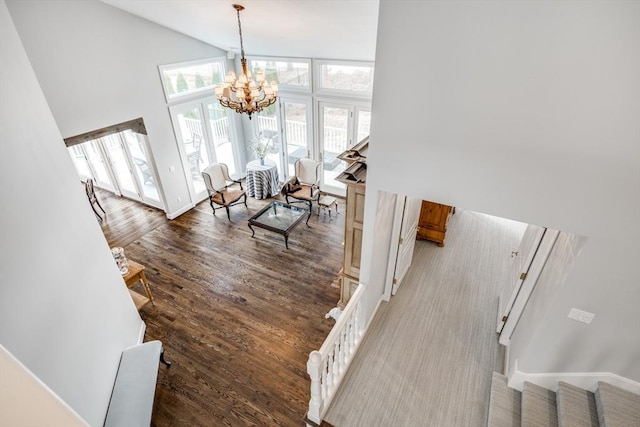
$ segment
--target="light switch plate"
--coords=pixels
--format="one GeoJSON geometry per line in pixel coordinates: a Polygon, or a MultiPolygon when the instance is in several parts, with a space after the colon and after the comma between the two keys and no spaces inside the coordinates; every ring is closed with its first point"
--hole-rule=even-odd
{"type": "Polygon", "coordinates": [[[590,324],[593,319],[595,316],[595,314],[574,308],[572,308],[568,316],[568,318],[578,321],[583,323],[590,324]]]}

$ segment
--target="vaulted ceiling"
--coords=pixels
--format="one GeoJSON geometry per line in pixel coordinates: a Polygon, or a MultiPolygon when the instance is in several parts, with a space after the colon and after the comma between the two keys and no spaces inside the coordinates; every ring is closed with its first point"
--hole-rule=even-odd
{"type": "MultiPolygon", "coordinates": [[[[243,40],[246,55],[323,58],[374,61],[375,53],[379,0],[236,0],[246,8],[241,13],[243,40]]],[[[236,13],[232,6],[234,0],[100,0],[105,3],[228,51],[239,53],[240,47],[236,13]]]]}

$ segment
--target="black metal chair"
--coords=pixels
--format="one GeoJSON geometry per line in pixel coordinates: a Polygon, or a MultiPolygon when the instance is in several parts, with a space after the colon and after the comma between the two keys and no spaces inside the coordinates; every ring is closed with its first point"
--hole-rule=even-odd
{"type": "Polygon", "coordinates": [[[103,220],[102,216],[97,212],[96,206],[98,206],[103,213],[106,219],[106,213],[100,204],[96,195],[94,188],[93,179],[88,178],[85,183],[85,190],[88,198],[90,202],[92,208],[95,214],[98,218],[101,223],[103,220]]]}

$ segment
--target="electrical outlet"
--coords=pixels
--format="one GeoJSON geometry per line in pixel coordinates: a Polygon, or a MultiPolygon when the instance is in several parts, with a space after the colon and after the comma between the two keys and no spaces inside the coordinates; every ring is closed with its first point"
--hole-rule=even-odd
{"type": "Polygon", "coordinates": [[[568,318],[587,324],[590,324],[593,319],[595,316],[595,314],[574,308],[572,308],[568,316],[568,318]]]}

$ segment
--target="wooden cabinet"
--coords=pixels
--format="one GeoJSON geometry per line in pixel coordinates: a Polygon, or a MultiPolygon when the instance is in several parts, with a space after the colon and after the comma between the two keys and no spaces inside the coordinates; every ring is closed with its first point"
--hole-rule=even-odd
{"type": "Polygon", "coordinates": [[[357,144],[337,157],[350,164],[335,180],[346,184],[346,204],[344,238],[344,251],[343,264],[340,273],[340,283],[341,289],[339,306],[344,308],[359,284],[360,265],[361,261],[363,228],[365,205],[366,177],[366,157],[369,139],[367,137],[357,144]]]}
{"type": "Polygon", "coordinates": [[[364,215],[365,187],[361,185],[347,185],[347,192],[345,224],[344,245],[343,273],[354,278],[359,278],[362,239],[364,215]]]}
{"type": "Polygon", "coordinates": [[[420,216],[418,224],[417,239],[422,239],[432,241],[436,243],[441,247],[444,246],[444,242],[447,228],[447,224],[451,215],[455,212],[455,208],[447,205],[444,205],[428,201],[422,201],[420,216]]]}

